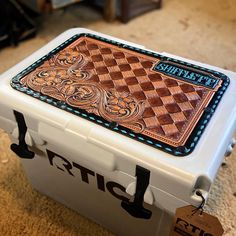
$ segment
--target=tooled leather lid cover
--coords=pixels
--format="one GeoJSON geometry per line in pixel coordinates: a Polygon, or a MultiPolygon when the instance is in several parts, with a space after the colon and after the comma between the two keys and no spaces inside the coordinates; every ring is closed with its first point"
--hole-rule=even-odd
{"type": "Polygon", "coordinates": [[[72,113],[90,120],[132,138],[177,156],[187,155],[193,150],[218,104],[229,83],[229,79],[223,74],[183,62],[168,58],[158,54],[129,46],[94,35],[88,34],[80,34],[75,36],[52,51],[12,79],[11,84],[13,88],[72,113]]]}

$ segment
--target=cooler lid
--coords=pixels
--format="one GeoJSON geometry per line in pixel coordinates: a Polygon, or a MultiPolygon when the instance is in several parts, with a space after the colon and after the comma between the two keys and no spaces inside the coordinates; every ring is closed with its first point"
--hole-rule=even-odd
{"type": "Polygon", "coordinates": [[[164,151],[176,156],[189,155],[195,147],[229,84],[229,78],[221,73],[185,62],[118,42],[100,36],[87,33],[81,33],[72,37],[34,63],[16,76],[11,81],[11,86],[17,90],[35,98],[81,117],[136,140],[164,151]]]}

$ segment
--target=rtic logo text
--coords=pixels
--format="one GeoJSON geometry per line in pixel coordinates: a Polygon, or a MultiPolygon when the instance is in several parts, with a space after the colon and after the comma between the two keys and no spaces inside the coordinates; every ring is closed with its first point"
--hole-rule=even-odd
{"type": "Polygon", "coordinates": [[[117,183],[112,181],[107,181],[109,182],[105,183],[105,177],[93,171],[74,162],[70,162],[65,158],[51,151],[47,150],[48,160],[49,158],[50,165],[57,167],[60,170],[68,173],[69,175],[74,176],[73,172],[71,171],[79,171],[81,176],[81,180],[86,183],[89,184],[89,176],[94,176],[92,177],[96,178],[97,188],[105,193],[107,189],[109,193],[118,199],[124,201],[129,201],[129,199],[117,192],[121,192],[125,193],[125,188],[121,185],[117,183]]]}
{"type": "Polygon", "coordinates": [[[174,231],[180,234],[180,235],[187,236],[213,236],[212,234],[208,233],[196,226],[195,226],[180,218],[177,218],[175,226],[174,231]]]}

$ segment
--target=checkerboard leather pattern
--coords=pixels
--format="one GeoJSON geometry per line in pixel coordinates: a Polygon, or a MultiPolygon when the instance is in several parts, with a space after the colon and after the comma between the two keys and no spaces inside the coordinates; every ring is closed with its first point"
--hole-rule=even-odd
{"type": "MultiPolygon", "coordinates": [[[[142,133],[151,137],[175,146],[179,146],[183,145],[200,116],[207,101],[213,95],[209,89],[172,78],[152,70],[152,68],[158,61],[157,59],[138,54],[122,49],[88,38],[78,40],[75,46],[76,50],[82,53],[88,61],[87,65],[82,69],[89,72],[91,76],[89,80],[98,83],[108,90],[113,89],[119,92],[127,92],[137,99],[145,102],[145,108],[142,117],[139,121],[145,127],[142,133]]],[[[123,125],[130,128],[135,131],[135,125],[125,124],[123,125]]]]}

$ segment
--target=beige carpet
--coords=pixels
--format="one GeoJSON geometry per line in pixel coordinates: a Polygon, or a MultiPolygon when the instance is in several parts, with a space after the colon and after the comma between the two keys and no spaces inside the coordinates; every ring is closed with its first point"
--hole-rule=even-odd
{"type": "MultiPolygon", "coordinates": [[[[83,7],[70,8],[66,11],[57,11],[52,15],[48,15],[43,18],[43,23],[39,33],[36,38],[20,44],[18,48],[6,48],[0,52],[0,73],[12,66],[63,31],[74,26],[85,27],[138,43],[158,51],[164,51],[228,69],[236,71],[236,0],[207,0],[164,0],[164,5],[162,11],[155,11],[137,18],[126,25],[116,22],[112,24],[106,24],[98,13],[90,9],[83,7]]],[[[6,134],[0,130],[0,235],[70,235],[91,236],[112,235],[103,228],[48,198],[32,190],[26,179],[18,158],[9,150],[9,140],[6,134]]],[[[236,151],[228,158],[227,165],[221,167],[212,189],[206,210],[219,217],[225,230],[225,235],[230,236],[236,235],[236,151]]]]}

